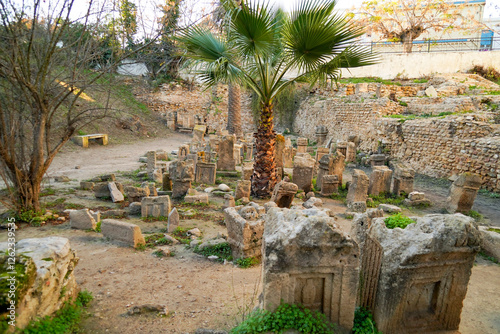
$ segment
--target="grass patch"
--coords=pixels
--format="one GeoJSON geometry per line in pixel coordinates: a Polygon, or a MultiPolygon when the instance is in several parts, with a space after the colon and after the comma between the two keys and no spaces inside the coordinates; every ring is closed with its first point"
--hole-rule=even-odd
{"type": "Polygon", "coordinates": [[[500,193],[498,193],[492,192],[488,190],[483,188],[483,189],[478,190],[479,194],[492,198],[500,198],[500,193]]]}
{"type": "Polygon", "coordinates": [[[47,188],[46,188],[42,191],[40,193],[40,197],[50,196],[55,195],[56,191],[54,188],[49,187],[47,188]]]}
{"type": "Polygon", "coordinates": [[[163,221],[168,221],[168,217],[164,216],[160,216],[156,217],[152,216],[148,216],[146,217],[141,217],[141,220],[145,222],[163,221]]]}
{"type": "Polygon", "coordinates": [[[84,209],[85,207],[85,206],[80,204],[74,203],[65,203],[65,208],[68,209],[73,209],[77,210],[84,209]]]}
{"type": "Polygon", "coordinates": [[[355,311],[355,315],[354,320],[352,331],[353,334],[383,334],[377,330],[373,317],[370,311],[364,308],[357,307],[355,311]]]}
{"type": "Polygon", "coordinates": [[[426,83],[430,80],[426,78],[421,78],[419,79],[415,79],[414,78],[413,83],[426,83]]]}
{"type": "Polygon", "coordinates": [[[336,200],[341,201],[345,204],[348,191],[346,185],[347,184],[345,184],[338,188],[338,192],[331,195],[330,198],[336,200]]]}
{"type": "Polygon", "coordinates": [[[379,77],[361,77],[357,78],[346,78],[339,81],[341,83],[349,83],[353,84],[362,83],[380,83],[386,85],[394,85],[401,86],[403,85],[399,82],[392,81],[390,80],[386,80],[379,77]]]}
{"type": "Polygon", "coordinates": [[[415,221],[408,217],[400,213],[398,213],[389,217],[384,220],[386,227],[390,229],[399,228],[403,229],[407,227],[410,224],[415,223],[415,221]]]}
{"type": "Polygon", "coordinates": [[[495,232],[500,234],[500,229],[496,228],[488,228],[488,231],[495,232]]]}
{"type": "Polygon", "coordinates": [[[369,196],[372,200],[371,202],[367,202],[367,206],[371,208],[375,208],[379,206],[381,204],[389,204],[399,206],[403,205],[406,195],[407,194],[403,193],[399,196],[396,195],[391,193],[382,193],[378,195],[369,195],[369,196]]]}
{"type": "Polygon", "coordinates": [[[260,263],[259,259],[258,259],[254,257],[249,257],[247,258],[240,258],[235,261],[237,265],[241,268],[249,268],[259,264],[260,263]]]}
{"type": "Polygon", "coordinates": [[[254,312],[244,321],[236,327],[231,330],[229,334],[264,333],[268,332],[275,333],[281,333],[285,330],[290,329],[296,329],[302,333],[333,334],[335,329],[333,324],[328,321],[325,315],[317,311],[312,311],[300,305],[281,304],[274,312],[263,310],[259,310],[254,312]]]}
{"type": "Polygon", "coordinates": [[[478,254],[484,259],[492,262],[498,265],[500,265],[500,262],[495,258],[486,254],[482,249],[478,254]]]}
{"type": "Polygon", "coordinates": [[[479,221],[483,219],[483,215],[478,212],[474,210],[471,210],[464,214],[472,218],[477,221],[479,221]]]}
{"type": "Polygon", "coordinates": [[[160,233],[156,233],[154,234],[145,236],[145,240],[146,244],[145,243],[146,248],[153,248],[157,246],[164,245],[168,245],[173,244],[171,240],[165,238],[164,234],[160,233]]]}
{"type": "Polygon", "coordinates": [[[404,107],[408,107],[408,103],[407,103],[403,101],[399,101],[399,105],[404,107]]]}
{"type": "Polygon", "coordinates": [[[194,227],[187,228],[179,227],[178,227],[170,234],[181,243],[189,245],[191,241],[191,239],[187,232],[188,231],[194,227]]]}
{"type": "Polygon", "coordinates": [[[226,242],[227,243],[222,243],[200,249],[197,246],[194,250],[195,253],[203,255],[207,257],[210,256],[216,256],[218,257],[217,261],[223,263],[225,259],[226,260],[229,261],[233,260],[230,244],[226,242]]]}

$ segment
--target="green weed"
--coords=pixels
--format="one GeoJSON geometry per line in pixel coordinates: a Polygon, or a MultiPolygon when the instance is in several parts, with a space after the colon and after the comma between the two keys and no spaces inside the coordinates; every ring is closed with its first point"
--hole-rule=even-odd
{"type": "Polygon", "coordinates": [[[242,258],[236,259],[236,264],[241,268],[249,268],[259,264],[260,262],[257,258],[253,257],[250,257],[246,258],[242,258]]]}
{"type": "Polygon", "coordinates": [[[474,210],[471,210],[464,214],[472,218],[477,221],[479,221],[483,219],[483,215],[478,212],[474,210]]]}
{"type": "Polygon", "coordinates": [[[218,244],[200,249],[197,246],[194,250],[195,253],[203,255],[207,257],[210,256],[216,256],[218,257],[217,261],[222,263],[225,260],[230,261],[233,259],[232,256],[231,248],[229,244],[230,243],[222,243],[218,244]]]}
{"type": "Polygon", "coordinates": [[[383,334],[377,330],[373,317],[370,311],[366,309],[361,307],[362,308],[356,308],[353,327],[352,332],[354,334],[383,334]]]}
{"type": "Polygon", "coordinates": [[[396,228],[400,228],[402,229],[406,228],[409,224],[415,223],[415,221],[408,217],[400,213],[398,213],[389,217],[384,220],[386,227],[390,229],[396,228]]]}

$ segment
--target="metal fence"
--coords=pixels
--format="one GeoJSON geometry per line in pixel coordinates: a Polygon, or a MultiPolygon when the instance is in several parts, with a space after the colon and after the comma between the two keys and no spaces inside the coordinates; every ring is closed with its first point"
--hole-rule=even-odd
{"type": "MultiPolygon", "coordinates": [[[[438,39],[414,41],[411,52],[416,53],[445,52],[464,51],[487,51],[500,50],[500,37],[482,37],[480,38],[448,39],[438,39]]],[[[371,49],[372,51],[380,53],[404,53],[403,43],[395,42],[381,41],[383,42],[375,42],[363,43],[361,44],[371,49]]]]}

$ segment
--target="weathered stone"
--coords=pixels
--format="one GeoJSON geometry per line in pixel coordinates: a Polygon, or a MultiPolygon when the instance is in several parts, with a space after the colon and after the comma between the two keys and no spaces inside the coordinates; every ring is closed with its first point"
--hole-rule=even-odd
{"type": "Polygon", "coordinates": [[[375,166],[370,176],[369,183],[368,194],[373,195],[378,195],[383,193],[388,194],[390,193],[390,190],[392,178],[392,170],[385,166],[375,166]]]}
{"type": "Polygon", "coordinates": [[[158,168],[154,170],[153,173],[152,181],[159,183],[162,183],[163,181],[163,168],[158,168]]]}
{"type": "Polygon", "coordinates": [[[102,217],[105,218],[125,217],[127,216],[127,212],[125,210],[121,209],[111,209],[113,210],[109,210],[102,212],[102,217]]]}
{"type": "Polygon", "coordinates": [[[170,164],[169,169],[169,173],[171,178],[173,182],[172,191],[172,198],[181,198],[186,195],[187,191],[191,188],[191,183],[194,179],[193,170],[193,166],[185,162],[187,161],[177,161],[170,164]]]}
{"type": "Polygon", "coordinates": [[[266,212],[263,206],[260,212],[256,208],[249,204],[238,211],[233,207],[226,208],[224,211],[225,221],[228,233],[228,238],[227,242],[231,245],[233,259],[240,258],[253,257],[260,258],[261,256],[262,237],[264,229],[264,221],[261,217],[261,211],[266,212]]]}
{"type": "Polygon", "coordinates": [[[234,148],[233,152],[234,156],[235,165],[240,165],[242,161],[243,150],[243,146],[239,144],[234,144],[234,148]]]}
{"type": "Polygon", "coordinates": [[[338,193],[339,182],[338,177],[337,175],[325,175],[322,177],[321,188],[321,196],[326,196],[324,197],[330,196],[334,193],[338,193]]]}
{"type": "Polygon", "coordinates": [[[284,168],[293,168],[293,159],[295,154],[294,153],[294,148],[291,146],[285,146],[284,150],[283,151],[283,164],[284,168]]]}
{"type": "Polygon", "coordinates": [[[284,208],[290,208],[294,197],[298,190],[298,186],[296,184],[289,182],[289,178],[285,177],[284,179],[277,184],[274,189],[272,194],[271,201],[279,207],[284,208]]]}
{"type": "Polygon", "coordinates": [[[482,240],[481,247],[485,254],[489,256],[493,257],[499,261],[500,261],[500,235],[498,227],[496,230],[489,227],[485,226],[478,226],[482,236],[482,240]]]}
{"type": "Polygon", "coordinates": [[[307,200],[307,201],[302,204],[304,208],[309,209],[315,207],[321,207],[323,204],[322,200],[318,198],[314,197],[312,197],[307,200]]]}
{"type": "Polygon", "coordinates": [[[338,151],[345,157],[347,156],[347,142],[337,142],[336,147],[333,147],[332,153],[338,151]]]}
{"type": "Polygon", "coordinates": [[[463,173],[454,181],[450,189],[448,198],[447,203],[447,207],[449,211],[454,212],[460,212],[465,213],[469,212],[472,208],[478,191],[481,186],[482,182],[481,178],[479,175],[471,173],[463,173]]]}
{"type": "Polygon", "coordinates": [[[215,184],[216,176],[216,164],[214,163],[205,163],[199,162],[196,164],[196,168],[195,181],[199,183],[208,184],[215,184]]]}
{"type": "Polygon", "coordinates": [[[420,192],[411,192],[408,196],[408,198],[404,200],[404,204],[408,206],[428,205],[430,205],[431,201],[425,198],[425,194],[420,192]]]}
{"type": "Polygon", "coordinates": [[[206,125],[195,125],[193,131],[193,141],[198,141],[202,142],[204,141],[204,137],[207,127],[206,125]]]}
{"type": "Polygon", "coordinates": [[[335,175],[337,175],[339,182],[339,186],[343,186],[343,174],[345,167],[345,155],[344,155],[339,151],[335,151],[335,152],[332,159],[333,173],[335,175]]]}
{"type": "Polygon", "coordinates": [[[347,205],[350,210],[356,212],[363,212],[366,208],[366,201],[368,197],[369,180],[366,174],[361,170],[355,169],[352,178],[352,183],[350,184],[346,200],[347,200],[347,205]]]}
{"type": "Polygon", "coordinates": [[[110,173],[112,174],[105,174],[95,177],[90,181],[92,182],[107,182],[116,181],[116,177],[114,173],[110,173]]]}
{"type": "Polygon", "coordinates": [[[115,202],[120,202],[124,201],[124,197],[122,193],[122,192],[119,191],[115,183],[116,182],[109,182],[108,185],[108,187],[112,201],[115,202]]]}
{"type": "Polygon", "coordinates": [[[300,137],[298,138],[297,139],[297,153],[307,153],[308,140],[309,139],[300,137]]]}
{"type": "Polygon", "coordinates": [[[168,233],[172,233],[179,225],[180,219],[177,209],[174,207],[170,213],[169,212],[168,218],[167,231],[168,233]]]}
{"type": "Polygon", "coordinates": [[[356,160],[356,149],[357,151],[356,144],[353,142],[349,142],[347,143],[346,156],[346,161],[349,162],[355,162],[356,160]]]}
{"type": "Polygon", "coordinates": [[[179,147],[178,154],[178,158],[180,161],[185,160],[187,156],[190,152],[189,145],[183,145],[179,147]]]}
{"type": "Polygon", "coordinates": [[[413,192],[415,171],[412,169],[400,163],[395,165],[392,188],[392,193],[400,196],[403,192],[407,194],[413,192]]]}
{"type": "Polygon", "coordinates": [[[318,172],[316,180],[316,189],[321,191],[322,187],[323,177],[326,175],[332,175],[333,173],[333,155],[327,154],[328,155],[323,155],[319,160],[318,172]]]}
{"type": "Polygon", "coordinates": [[[80,183],[80,188],[83,190],[93,190],[95,184],[93,183],[95,182],[87,182],[83,181],[81,182],[80,183]]]}
{"type": "Polygon", "coordinates": [[[224,197],[225,203],[223,207],[222,208],[224,209],[230,207],[235,207],[235,202],[234,197],[230,194],[225,194],[224,197]]]}
{"type": "Polygon", "coordinates": [[[394,205],[386,204],[381,204],[377,207],[380,209],[384,211],[384,212],[391,213],[395,213],[402,212],[402,209],[399,207],[394,205]]]}
{"type": "Polygon", "coordinates": [[[155,217],[166,217],[171,210],[171,204],[170,197],[167,195],[163,196],[153,197],[144,197],[141,202],[141,216],[144,217],[152,216],[155,217]]]}
{"type": "Polygon", "coordinates": [[[153,174],[156,168],[156,151],[149,151],[146,153],[147,161],[147,173],[149,178],[152,179],[153,179],[154,175],[153,174]]]}
{"type": "Polygon", "coordinates": [[[235,169],[236,163],[234,159],[234,143],[235,139],[233,135],[228,135],[223,137],[221,141],[219,142],[217,154],[218,154],[217,166],[217,170],[228,171],[234,171],[235,169]]]}
{"type": "Polygon", "coordinates": [[[71,228],[78,229],[87,230],[96,228],[96,223],[97,223],[94,218],[91,214],[88,209],[82,209],[80,210],[74,210],[70,212],[70,222],[71,228]]]}
{"type": "Polygon", "coordinates": [[[304,190],[307,194],[312,188],[312,183],[315,161],[310,155],[306,154],[300,157],[298,156],[295,157],[292,180],[299,187],[297,188],[304,190]]]}
{"type": "Polygon", "coordinates": [[[235,194],[235,200],[245,197],[249,198],[250,197],[251,187],[251,181],[243,180],[239,180],[241,181],[237,181],[237,184],[235,194]]]}
{"type": "Polygon", "coordinates": [[[426,90],[425,88],[425,93],[428,97],[437,98],[438,96],[436,89],[432,86],[429,86],[426,90]]]}
{"type": "Polygon", "coordinates": [[[101,226],[101,230],[104,236],[114,241],[118,241],[127,244],[127,245],[135,248],[139,245],[145,245],[145,240],[142,234],[139,226],[133,224],[112,219],[103,219],[101,226]]]}
{"type": "Polygon", "coordinates": [[[153,196],[158,196],[158,195],[155,182],[143,182],[140,187],[144,189],[148,189],[149,191],[149,196],[155,197],[153,196]]]}
{"type": "Polygon", "coordinates": [[[362,262],[362,257],[364,254],[362,251],[364,248],[364,244],[366,240],[367,232],[371,225],[374,218],[383,217],[384,214],[382,210],[378,209],[369,209],[362,213],[354,213],[354,217],[352,221],[351,226],[350,234],[357,243],[361,251],[360,257],[360,261],[362,262]]]}
{"type": "Polygon", "coordinates": [[[322,157],[329,154],[329,149],[324,147],[318,147],[316,151],[316,154],[315,158],[316,162],[319,162],[322,157]]]}
{"type": "Polygon", "coordinates": [[[208,204],[209,202],[209,198],[207,193],[198,193],[191,195],[187,195],[184,197],[184,201],[187,203],[204,203],[208,204]]]}
{"type": "MultiPolygon", "coordinates": [[[[103,199],[110,199],[111,195],[110,190],[108,184],[110,182],[102,182],[94,185],[94,194],[96,198],[103,199]]],[[[116,187],[122,194],[124,193],[123,186],[121,183],[115,182],[114,183],[116,187]]]]}
{"type": "Polygon", "coordinates": [[[172,181],[169,173],[163,173],[162,184],[162,190],[165,191],[171,191],[172,189],[172,181]]]}
{"type": "Polygon", "coordinates": [[[242,172],[243,170],[243,180],[245,180],[250,181],[253,173],[253,167],[243,167],[242,172]]]}
{"type": "Polygon", "coordinates": [[[139,202],[145,197],[149,197],[150,193],[149,187],[143,188],[129,186],[125,187],[125,193],[129,202],[139,202]]]}
{"type": "Polygon", "coordinates": [[[198,228],[194,228],[192,229],[191,229],[186,232],[187,234],[187,235],[191,236],[200,237],[202,236],[202,233],[200,229],[198,228]]]}
{"type": "Polygon", "coordinates": [[[219,190],[222,191],[227,192],[231,191],[231,188],[225,184],[220,184],[218,187],[219,190]]]}
{"type": "Polygon", "coordinates": [[[316,139],[317,145],[322,145],[325,143],[327,135],[328,135],[328,129],[323,125],[319,125],[321,126],[317,126],[316,129],[315,133],[317,140],[316,139]]]}
{"type": "MultiPolygon", "coordinates": [[[[16,267],[17,271],[22,263],[24,267],[24,283],[16,282],[16,297],[18,301],[15,310],[15,326],[20,329],[25,328],[29,322],[40,317],[51,316],[68,302],[72,303],[76,298],[79,290],[74,275],[74,271],[79,259],[74,250],[72,250],[68,239],[60,237],[48,237],[44,238],[30,238],[21,240],[15,244],[16,253],[24,256],[16,256],[16,267]]],[[[0,243],[0,253],[5,254],[10,247],[7,242],[0,243]]],[[[7,290],[4,290],[2,299],[7,302],[7,290]]],[[[6,276],[8,271],[4,271],[1,276],[6,276]]],[[[8,288],[8,284],[3,285],[8,288]]]]}
{"type": "Polygon", "coordinates": [[[416,224],[411,224],[404,229],[387,229],[383,218],[374,219],[368,231],[368,235],[364,245],[361,278],[362,283],[360,297],[360,305],[372,311],[378,329],[386,334],[405,333],[425,333],[458,330],[463,303],[475,256],[480,248],[481,237],[472,218],[460,214],[448,215],[433,215],[413,218],[416,224]]]}
{"type": "Polygon", "coordinates": [[[141,215],[141,209],[142,205],[141,202],[131,202],[129,206],[129,215],[141,215]]]}
{"type": "Polygon", "coordinates": [[[303,210],[294,210],[274,208],[270,208],[267,214],[263,239],[263,289],[261,301],[261,307],[273,311],[283,302],[291,304],[300,304],[307,308],[324,313],[329,320],[338,324],[344,330],[352,329],[359,276],[359,252],[357,244],[346,234],[337,227],[334,219],[329,217],[325,212],[313,209],[303,210]]]}
{"type": "Polygon", "coordinates": [[[371,166],[373,167],[378,166],[384,166],[386,161],[386,156],[383,154],[372,154],[370,157],[371,166]]]}

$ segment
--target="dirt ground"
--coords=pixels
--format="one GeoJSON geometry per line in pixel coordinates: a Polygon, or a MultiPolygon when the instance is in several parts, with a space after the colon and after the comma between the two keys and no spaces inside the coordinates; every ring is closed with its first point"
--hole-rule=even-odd
{"type": "MultiPolygon", "coordinates": [[[[18,240],[31,237],[42,237],[54,235],[67,237],[80,258],[79,263],[75,270],[75,276],[81,288],[89,290],[95,297],[89,309],[90,315],[83,322],[83,333],[118,333],[122,334],[151,333],[193,333],[197,328],[228,329],[235,325],[257,304],[260,291],[261,266],[241,270],[230,263],[224,264],[213,262],[181,245],[168,246],[176,255],[172,257],[159,258],[152,255],[153,250],[139,251],[114,244],[104,239],[101,234],[70,229],[68,222],[58,225],[49,225],[37,228],[24,226],[16,232],[18,240]],[[145,304],[164,304],[170,312],[169,317],[159,317],[153,314],[128,316],[124,315],[131,306],[145,304]]],[[[166,138],[140,141],[130,144],[120,144],[105,146],[95,146],[85,149],[70,144],[56,158],[49,171],[50,176],[66,175],[73,181],[66,183],[51,183],[52,187],[60,190],[61,194],[47,197],[47,201],[63,196],[69,201],[92,207],[105,206],[113,208],[115,204],[95,200],[91,191],[76,190],[80,181],[101,174],[116,171],[131,171],[140,168],[138,158],[150,150],[163,149],[169,152],[190,139],[189,135],[173,134],[166,138]]],[[[462,334],[500,334],[500,266],[478,256],[473,269],[463,310],[460,330],[462,334]]],[[[405,214],[422,215],[428,212],[438,212],[445,199],[445,184],[418,178],[416,185],[417,190],[424,190],[429,197],[439,204],[424,211],[410,211],[405,214]]],[[[198,227],[203,233],[203,238],[208,239],[228,232],[219,220],[181,219],[180,225],[184,227],[198,227]]],[[[499,226],[500,199],[480,198],[475,208],[488,217],[491,223],[499,226]]],[[[350,220],[344,219],[342,215],[346,208],[341,202],[327,199],[324,205],[337,213],[337,222],[347,232],[350,228],[350,220]]],[[[165,222],[145,222],[137,218],[130,218],[126,221],[139,224],[144,234],[156,232],[165,227],[165,222]]],[[[220,219],[220,209],[208,208],[207,212],[220,219]]],[[[0,241],[6,240],[6,233],[0,230],[0,241]]],[[[220,198],[213,198],[215,207],[220,206],[220,198]]]]}

